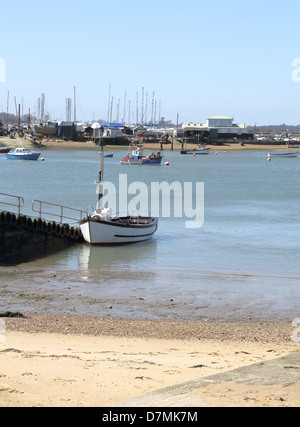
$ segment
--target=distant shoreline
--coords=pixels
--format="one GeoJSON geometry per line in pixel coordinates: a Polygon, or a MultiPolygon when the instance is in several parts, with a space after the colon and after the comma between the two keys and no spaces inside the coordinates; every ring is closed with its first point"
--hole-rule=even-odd
{"type": "MultiPolygon", "coordinates": [[[[248,144],[245,141],[243,146],[238,143],[234,144],[218,145],[212,145],[208,144],[207,146],[211,148],[212,153],[222,151],[260,151],[264,152],[275,151],[286,151],[286,144],[278,145],[248,144]]],[[[85,142],[47,140],[42,143],[46,147],[44,151],[67,151],[74,150],[72,151],[82,150],[99,151],[101,148],[91,141],[85,142]]],[[[0,145],[15,147],[19,145],[20,141],[18,138],[14,139],[10,139],[9,137],[0,137],[0,145]]],[[[128,151],[128,146],[110,145],[105,145],[105,151],[128,151]]],[[[145,150],[153,151],[160,151],[160,143],[143,143],[142,145],[145,150]]],[[[34,146],[30,141],[23,139],[23,144],[35,150],[39,149],[38,145],[34,146]]],[[[181,152],[181,142],[174,142],[173,151],[176,152],[181,152]]],[[[171,144],[164,144],[163,149],[164,152],[172,152],[171,148],[171,144]]],[[[193,144],[186,144],[185,149],[195,149],[197,145],[193,144]]]]}

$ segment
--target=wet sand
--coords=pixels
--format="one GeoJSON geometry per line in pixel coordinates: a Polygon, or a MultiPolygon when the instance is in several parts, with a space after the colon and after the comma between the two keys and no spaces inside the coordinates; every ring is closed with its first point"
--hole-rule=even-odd
{"type": "MultiPolygon", "coordinates": [[[[299,345],[291,342],[291,325],[273,322],[168,322],[125,319],[33,314],[21,318],[6,318],[6,341],[0,344],[0,407],[37,406],[104,407],[121,405],[128,400],[164,388],[210,376],[228,372],[238,368],[275,359],[299,350],[299,345]]],[[[271,387],[249,386],[232,380],[230,383],[212,384],[197,391],[197,399],[182,406],[198,406],[198,402],[206,406],[300,406],[299,384],[290,384],[284,388],[280,383],[271,387]]],[[[176,406],[181,406],[177,400],[176,406]]]]}

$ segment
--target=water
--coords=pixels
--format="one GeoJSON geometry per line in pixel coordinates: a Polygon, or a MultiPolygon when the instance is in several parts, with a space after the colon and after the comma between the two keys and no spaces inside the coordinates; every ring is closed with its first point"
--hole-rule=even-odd
{"type": "MultiPolygon", "coordinates": [[[[118,184],[119,174],[127,174],[128,183],[141,180],[149,186],[151,182],[205,182],[205,224],[200,229],[186,229],[185,218],[161,218],[156,236],[148,242],[122,247],[90,247],[86,245],[76,246],[54,255],[18,266],[15,276],[9,268],[0,270],[3,278],[10,272],[10,289],[21,291],[25,277],[27,281],[26,291],[35,295],[39,292],[49,296],[39,305],[18,299],[11,307],[33,309],[42,308],[48,311],[60,311],[91,315],[108,314],[119,316],[201,319],[212,317],[252,317],[286,319],[300,318],[299,299],[300,273],[299,231],[300,193],[300,159],[277,159],[267,162],[267,154],[262,152],[224,152],[220,150],[218,155],[200,156],[195,157],[176,153],[164,153],[171,166],[132,166],[120,165],[122,153],[115,153],[113,158],[105,160],[105,180],[118,184]],[[50,298],[55,292],[56,298],[50,298]]],[[[37,199],[85,210],[96,203],[96,181],[99,168],[99,157],[97,152],[82,151],[78,152],[44,152],[45,162],[16,162],[0,158],[1,192],[22,196],[26,201],[22,212],[30,214],[32,200],[37,199]]],[[[2,300],[10,304],[8,288],[2,300]]]]}

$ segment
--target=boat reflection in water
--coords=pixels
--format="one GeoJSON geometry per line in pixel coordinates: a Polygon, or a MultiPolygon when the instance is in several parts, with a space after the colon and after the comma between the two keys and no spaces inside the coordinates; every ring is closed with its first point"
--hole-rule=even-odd
{"type": "Polygon", "coordinates": [[[81,277],[87,279],[91,276],[96,275],[99,277],[99,270],[106,273],[107,278],[111,276],[114,277],[120,273],[120,271],[133,271],[135,272],[140,268],[144,275],[149,270],[151,270],[151,265],[156,261],[157,255],[157,243],[156,239],[151,239],[146,242],[138,243],[124,247],[125,246],[92,246],[88,244],[84,244],[76,248],[78,252],[78,268],[81,273],[81,277]]]}

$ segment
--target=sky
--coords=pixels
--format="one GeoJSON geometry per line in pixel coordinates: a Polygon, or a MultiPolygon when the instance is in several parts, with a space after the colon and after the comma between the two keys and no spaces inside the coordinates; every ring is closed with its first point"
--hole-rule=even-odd
{"type": "Polygon", "coordinates": [[[9,113],[15,113],[15,101],[22,106],[24,114],[36,111],[38,98],[45,93],[45,109],[53,120],[66,120],[65,99],[74,97],[74,87],[76,87],[76,119],[83,121],[109,119],[121,121],[125,113],[126,122],[141,121],[142,111],[149,121],[152,114],[152,99],[157,119],[159,115],[167,120],[183,122],[205,123],[208,117],[219,115],[234,117],[234,123],[245,123],[250,126],[286,123],[292,125],[300,124],[300,0],[254,0],[247,2],[232,0],[210,2],[199,0],[153,0],[145,2],[134,0],[120,1],[87,0],[41,1],[0,0],[1,13],[0,74],[0,111],[6,111],[9,91],[9,113]]]}

